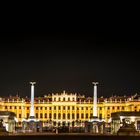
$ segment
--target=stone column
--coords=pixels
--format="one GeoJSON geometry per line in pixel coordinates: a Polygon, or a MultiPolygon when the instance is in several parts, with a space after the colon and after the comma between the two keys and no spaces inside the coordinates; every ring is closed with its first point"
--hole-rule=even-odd
{"type": "Polygon", "coordinates": [[[36,84],[36,82],[30,82],[31,86],[31,100],[30,113],[30,118],[35,118],[34,105],[34,84],[36,84]]]}
{"type": "Polygon", "coordinates": [[[92,82],[93,86],[94,84],[94,89],[93,102],[94,102],[93,105],[93,117],[96,118],[97,118],[97,86],[98,82],[92,82]]]}

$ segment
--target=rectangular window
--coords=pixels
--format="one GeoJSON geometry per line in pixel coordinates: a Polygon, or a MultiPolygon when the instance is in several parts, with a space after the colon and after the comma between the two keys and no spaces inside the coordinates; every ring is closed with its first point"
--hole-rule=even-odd
{"type": "Polygon", "coordinates": [[[36,113],[36,118],[38,118],[38,113],[36,113]]]}
{"type": "Polygon", "coordinates": [[[61,110],[61,107],[59,105],[58,109],[61,110]]]}
{"type": "Polygon", "coordinates": [[[42,110],[42,107],[40,107],[40,110],[42,110]]]}
{"type": "Polygon", "coordinates": [[[86,107],[86,110],[88,110],[88,107],[86,107]]]}
{"type": "Polygon", "coordinates": [[[82,112],[81,117],[82,120],[84,118],[84,114],[82,112]]]}
{"type": "Polygon", "coordinates": [[[56,106],[54,106],[54,110],[56,110],[56,106]]]}
{"type": "Polygon", "coordinates": [[[72,106],[72,110],[74,110],[74,106],[72,106]]]}
{"type": "Polygon", "coordinates": [[[17,109],[16,105],[15,108],[16,109],[17,109]]]}
{"type": "Polygon", "coordinates": [[[29,113],[27,113],[27,118],[29,118],[29,113]]]}
{"type": "Polygon", "coordinates": [[[19,118],[21,118],[21,114],[19,114],[19,118]]]}
{"type": "Polygon", "coordinates": [[[88,119],[88,113],[86,113],[86,119],[88,119]]]}
{"type": "Polygon", "coordinates": [[[40,118],[43,118],[43,114],[41,112],[40,114],[40,118]]]}
{"type": "Polygon", "coordinates": [[[63,110],[65,110],[65,106],[63,106],[63,110]]]}
{"type": "Polygon", "coordinates": [[[36,110],[38,110],[38,107],[36,107],[36,110]]]}
{"type": "Polygon", "coordinates": [[[70,110],[70,106],[68,106],[68,110],[70,110]]]}
{"type": "Polygon", "coordinates": [[[12,106],[10,106],[10,109],[12,109],[12,106]]]}
{"type": "Polygon", "coordinates": [[[21,109],[21,106],[19,106],[19,109],[21,109]]]}
{"type": "Polygon", "coordinates": [[[47,118],[47,114],[46,112],[44,117],[47,118]]]}
{"type": "Polygon", "coordinates": [[[100,110],[102,110],[102,107],[100,107],[100,110]]]}
{"type": "Polygon", "coordinates": [[[45,107],[45,110],[47,110],[47,107],[45,107]]]}
{"type": "Polygon", "coordinates": [[[83,110],[83,107],[81,107],[81,110],[83,110]]]}
{"type": "Polygon", "coordinates": [[[75,117],[74,113],[72,113],[72,119],[76,118],[75,117]]]}

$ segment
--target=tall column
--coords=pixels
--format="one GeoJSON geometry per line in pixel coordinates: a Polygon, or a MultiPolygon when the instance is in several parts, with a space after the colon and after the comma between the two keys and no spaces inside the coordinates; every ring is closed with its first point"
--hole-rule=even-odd
{"type": "Polygon", "coordinates": [[[30,82],[31,86],[31,101],[30,114],[30,118],[35,118],[34,105],[34,84],[36,84],[36,82],[30,82]]]}
{"type": "Polygon", "coordinates": [[[93,86],[94,84],[94,89],[93,102],[94,102],[93,105],[93,117],[96,118],[97,118],[97,86],[98,82],[92,82],[93,86]]]}

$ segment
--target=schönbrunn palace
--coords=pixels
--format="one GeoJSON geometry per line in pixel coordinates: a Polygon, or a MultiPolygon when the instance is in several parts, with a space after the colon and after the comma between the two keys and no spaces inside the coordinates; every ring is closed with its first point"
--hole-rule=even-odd
{"type": "MultiPolygon", "coordinates": [[[[60,93],[44,95],[44,97],[35,97],[34,102],[35,117],[43,122],[43,126],[45,126],[49,123],[52,122],[53,126],[57,125],[59,126],[63,124],[73,126],[71,125],[76,126],[77,122],[81,122],[82,126],[82,122],[89,121],[93,113],[93,97],[86,97],[83,95],[78,94],[74,93],[67,93],[64,91],[60,93]]],[[[97,114],[99,119],[103,119],[106,121],[104,122],[109,122],[111,117],[111,113],[115,112],[128,111],[140,112],[140,96],[136,94],[132,96],[114,96],[107,98],[101,97],[97,99],[97,114]]],[[[18,126],[22,126],[22,120],[29,117],[30,109],[30,98],[26,97],[22,98],[18,96],[10,96],[8,97],[0,97],[0,111],[10,111],[15,113],[18,121],[18,126]]]]}

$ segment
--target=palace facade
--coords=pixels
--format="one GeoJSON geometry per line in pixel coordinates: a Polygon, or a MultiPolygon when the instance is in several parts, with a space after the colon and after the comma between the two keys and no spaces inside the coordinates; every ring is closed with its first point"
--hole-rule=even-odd
{"type": "MultiPolygon", "coordinates": [[[[34,102],[35,117],[43,122],[43,126],[49,126],[47,125],[58,126],[62,125],[71,126],[78,126],[79,124],[84,127],[84,122],[90,120],[91,116],[93,116],[93,97],[85,97],[85,95],[81,95],[76,93],[68,93],[64,91],[61,93],[54,93],[46,95],[43,96],[45,97],[35,97],[34,102]]],[[[109,123],[111,120],[111,113],[116,112],[132,111],[136,112],[140,112],[140,96],[136,94],[132,96],[114,96],[107,98],[101,97],[97,99],[97,114],[99,119],[103,119],[105,122],[109,123]]],[[[22,98],[18,96],[11,96],[9,97],[1,97],[0,100],[0,111],[8,111],[13,112],[16,114],[18,127],[19,126],[21,126],[23,120],[29,117],[30,111],[30,98],[24,97],[26,98],[22,98]]]]}

